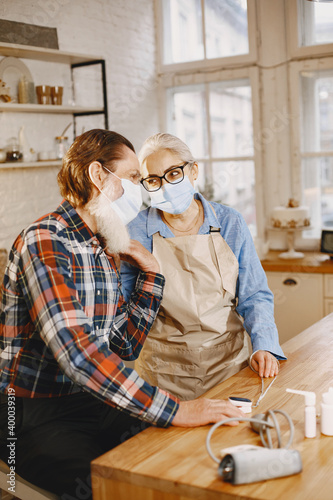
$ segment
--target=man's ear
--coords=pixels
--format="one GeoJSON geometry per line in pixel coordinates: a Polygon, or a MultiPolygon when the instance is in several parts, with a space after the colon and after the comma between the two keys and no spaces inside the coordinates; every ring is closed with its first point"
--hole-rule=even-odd
{"type": "Polygon", "coordinates": [[[96,161],[93,161],[89,166],[89,176],[91,181],[94,185],[94,186],[100,190],[102,189],[106,175],[107,175],[102,166],[100,162],[96,161]]]}

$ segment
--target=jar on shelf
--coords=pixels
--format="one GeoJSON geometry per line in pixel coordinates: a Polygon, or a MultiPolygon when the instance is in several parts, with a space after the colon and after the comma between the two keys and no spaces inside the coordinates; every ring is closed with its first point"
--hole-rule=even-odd
{"type": "Polygon", "coordinates": [[[8,162],[12,162],[22,160],[23,155],[20,149],[18,141],[16,137],[13,137],[8,140],[8,142],[6,150],[6,161],[8,162]]]}
{"type": "Polygon", "coordinates": [[[56,158],[58,159],[62,159],[67,151],[68,147],[68,137],[64,136],[59,136],[55,138],[56,146],[56,158]]]}

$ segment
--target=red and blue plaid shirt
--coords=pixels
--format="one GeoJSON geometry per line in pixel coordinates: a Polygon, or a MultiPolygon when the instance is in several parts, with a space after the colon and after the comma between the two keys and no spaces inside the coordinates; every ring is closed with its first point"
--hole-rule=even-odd
{"type": "Polygon", "coordinates": [[[150,386],[133,370],[125,366],[121,359],[132,360],[137,358],[159,308],[164,286],[164,278],[161,274],[139,272],[135,290],[129,301],[125,304],[121,289],[120,276],[113,260],[105,254],[98,239],[67,201],[63,201],[56,211],[40,219],[22,232],[12,247],[2,289],[2,302],[0,314],[0,392],[6,393],[9,387],[14,388],[17,397],[52,397],[70,394],[85,390],[109,404],[156,425],[165,426],[170,425],[178,408],[178,400],[159,388],[150,386]]]}

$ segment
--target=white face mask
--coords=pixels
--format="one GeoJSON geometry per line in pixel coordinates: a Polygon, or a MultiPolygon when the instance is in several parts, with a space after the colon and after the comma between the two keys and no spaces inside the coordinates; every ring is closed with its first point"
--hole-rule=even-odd
{"type": "MultiPolygon", "coordinates": [[[[142,199],[141,188],[139,184],[137,185],[127,179],[120,178],[115,174],[105,167],[103,166],[107,171],[116,177],[120,180],[124,191],[121,197],[113,201],[109,199],[107,195],[100,189],[96,186],[99,189],[100,193],[108,199],[112,208],[122,221],[126,225],[137,216],[140,210],[142,203],[142,199]]],[[[90,176],[92,181],[91,174],[90,176]]]]}

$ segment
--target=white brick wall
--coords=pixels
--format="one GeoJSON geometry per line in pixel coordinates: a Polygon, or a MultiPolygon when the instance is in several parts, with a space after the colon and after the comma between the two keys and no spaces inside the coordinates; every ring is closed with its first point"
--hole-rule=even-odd
{"type": "MultiPolygon", "coordinates": [[[[156,82],[155,26],[153,0],[0,0],[0,18],[16,21],[53,27],[57,28],[60,50],[102,56],[106,60],[109,115],[109,128],[125,135],[138,150],[146,137],[158,130],[158,112],[156,82]]],[[[54,209],[60,200],[56,180],[57,168],[41,168],[0,170],[0,247],[9,249],[14,239],[22,228],[40,216],[54,209]]],[[[54,137],[60,134],[70,120],[69,115],[24,114],[0,113],[0,147],[4,147],[9,138],[18,134],[20,126],[24,125],[29,144],[37,151],[48,151],[54,149],[54,137]]],[[[68,66],[24,60],[32,74],[35,84],[52,84],[64,85],[64,104],[70,103],[72,99],[68,66]]],[[[76,87],[76,102],[94,104],[100,99],[99,82],[94,69],[86,70],[85,77],[79,77],[76,87]]],[[[81,120],[78,132],[98,126],[103,126],[100,118],[88,117],[81,120]]]]}

